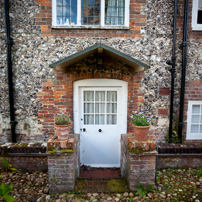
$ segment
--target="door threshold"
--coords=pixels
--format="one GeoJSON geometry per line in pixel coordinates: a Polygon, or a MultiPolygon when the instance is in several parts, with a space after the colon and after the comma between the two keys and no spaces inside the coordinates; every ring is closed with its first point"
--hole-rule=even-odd
{"type": "Polygon", "coordinates": [[[121,178],[121,172],[120,168],[112,167],[114,168],[106,168],[100,167],[102,168],[98,167],[99,168],[87,166],[83,165],[84,166],[81,166],[80,170],[80,174],[79,178],[113,178],[113,179],[117,178],[121,178]]]}

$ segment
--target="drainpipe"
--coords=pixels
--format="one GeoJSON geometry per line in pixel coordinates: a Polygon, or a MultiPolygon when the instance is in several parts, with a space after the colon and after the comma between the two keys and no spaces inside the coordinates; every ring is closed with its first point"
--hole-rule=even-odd
{"type": "Polygon", "coordinates": [[[189,0],[185,0],[184,15],[184,24],[183,33],[182,54],[182,68],[181,85],[180,103],[180,107],[179,122],[178,130],[179,140],[181,144],[182,142],[182,138],[183,124],[184,106],[184,102],[185,84],[186,69],[187,59],[187,36],[188,20],[189,2],[189,0]]]}
{"type": "Polygon", "coordinates": [[[4,0],[5,16],[6,33],[7,41],[6,39],[7,49],[7,59],[8,77],[9,95],[10,113],[10,122],[11,126],[12,142],[14,143],[16,142],[15,127],[15,125],[18,123],[15,121],[14,112],[14,107],[13,90],[13,86],[12,73],[12,69],[11,52],[11,45],[12,43],[10,35],[10,29],[9,12],[9,8],[8,1],[10,0],[4,0]]]}
{"type": "Polygon", "coordinates": [[[169,65],[172,65],[172,67],[169,71],[171,72],[171,86],[170,103],[170,114],[169,131],[169,143],[172,143],[172,133],[173,117],[173,107],[174,91],[174,86],[175,70],[176,72],[175,68],[176,56],[175,57],[176,43],[176,32],[177,16],[177,8],[178,0],[175,0],[174,10],[173,27],[173,39],[172,56],[172,61],[169,61],[165,62],[169,65]]]}

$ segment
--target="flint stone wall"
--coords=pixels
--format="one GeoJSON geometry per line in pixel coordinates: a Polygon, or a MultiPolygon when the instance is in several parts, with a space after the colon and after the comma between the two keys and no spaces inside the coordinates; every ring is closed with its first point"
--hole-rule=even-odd
{"type": "MultiPolygon", "coordinates": [[[[149,111],[154,115],[153,124],[151,129],[155,138],[163,142],[169,122],[168,116],[169,106],[169,94],[163,94],[159,93],[160,88],[170,88],[170,67],[166,66],[166,61],[171,59],[172,43],[172,22],[174,7],[174,2],[170,0],[150,0],[140,1],[140,13],[145,16],[146,22],[141,28],[139,36],[109,37],[99,34],[99,30],[90,32],[81,37],[77,37],[73,34],[69,35],[67,30],[62,34],[59,33],[54,36],[42,36],[42,27],[37,24],[35,17],[41,13],[42,6],[39,1],[29,0],[22,1],[18,0],[12,0],[10,5],[11,36],[13,40],[12,51],[13,72],[14,76],[15,104],[15,112],[18,123],[16,127],[17,138],[19,142],[39,142],[47,141],[49,135],[42,131],[43,125],[42,120],[37,118],[38,110],[42,108],[42,103],[37,100],[37,93],[42,91],[42,84],[48,79],[55,80],[56,76],[52,69],[48,68],[50,64],[79,51],[96,43],[103,43],[131,56],[151,66],[149,70],[145,71],[145,76],[141,81],[139,87],[139,92],[145,94],[145,102],[139,105],[139,110],[149,111]],[[95,38],[91,35],[95,36],[94,32],[98,33],[95,38]]],[[[1,46],[0,53],[0,121],[0,142],[6,142],[11,141],[10,134],[8,90],[6,52],[6,40],[4,10],[4,1],[0,0],[0,42],[1,46]]],[[[189,29],[187,71],[186,81],[199,80],[202,78],[202,51],[200,47],[202,42],[199,31],[193,37],[193,33],[189,29]]],[[[183,6],[179,2],[178,14],[179,16],[178,21],[176,53],[177,58],[176,62],[175,95],[174,106],[175,116],[177,115],[179,103],[179,92],[181,77],[181,52],[180,45],[182,42],[182,30],[183,6]]],[[[113,31],[122,34],[121,30],[113,31]]]]}

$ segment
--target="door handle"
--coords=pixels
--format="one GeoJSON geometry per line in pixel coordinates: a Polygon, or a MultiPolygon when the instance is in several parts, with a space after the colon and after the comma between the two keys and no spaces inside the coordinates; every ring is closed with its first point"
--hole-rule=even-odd
{"type": "Polygon", "coordinates": [[[102,132],[102,129],[97,130],[100,132],[102,132]]]}
{"type": "Polygon", "coordinates": [[[86,128],[83,128],[83,132],[86,132],[86,128]]]}

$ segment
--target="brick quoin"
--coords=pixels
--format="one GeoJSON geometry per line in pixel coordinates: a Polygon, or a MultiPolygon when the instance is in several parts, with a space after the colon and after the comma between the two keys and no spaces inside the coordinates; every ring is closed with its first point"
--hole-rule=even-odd
{"type": "Polygon", "coordinates": [[[124,81],[128,82],[128,114],[127,119],[128,129],[127,133],[133,134],[133,127],[131,123],[130,118],[132,111],[138,110],[139,104],[144,103],[144,93],[139,93],[139,84],[144,76],[144,72],[139,72],[133,75],[128,75],[109,73],[97,73],[93,75],[90,73],[81,74],[73,75],[65,73],[60,72],[55,70],[56,77],[56,81],[50,80],[43,80],[42,91],[38,93],[38,98],[36,99],[42,103],[41,107],[38,112],[38,119],[42,121],[43,125],[42,131],[49,136],[54,133],[54,116],[63,111],[69,115],[71,120],[73,120],[73,82],[78,80],[85,79],[97,78],[114,79],[124,80],[124,81]]]}
{"type": "Polygon", "coordinates": [[[143,8],[146,7],[146,0],[131,0],[130,3],[129,29],[127,30],[107,30],[103,29],[99,30],[95,29],[96,30],[84,29],[79,29],[79,31],[74,29],[55,29],[51,28],[52,18],[52,0],[35,0],[35,3],[40,6],[40,13],[35,14],[35,21],[36,25],[40,27],[42,36],[52,36],[73,37],[71,36],[80,37],[131,37],[138,38],[142,37],[140,32],[141,28],[146,26],[146,20],[147,22],[146,15],[140,14],[143,12],[143,8]]]}

